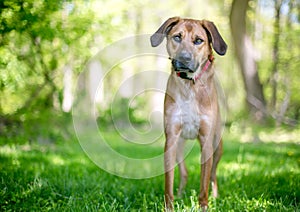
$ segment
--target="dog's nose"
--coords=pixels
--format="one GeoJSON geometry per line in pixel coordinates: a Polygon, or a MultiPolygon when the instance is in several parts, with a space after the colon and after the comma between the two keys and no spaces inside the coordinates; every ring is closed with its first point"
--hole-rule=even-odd
{"type": "Polygon", "coordinates": [[[192,61],[192,54],[190,52],[186,51],[182,51],[179,55],[178,58],[179,61],[184,63],[188,63],[192,61]]]}

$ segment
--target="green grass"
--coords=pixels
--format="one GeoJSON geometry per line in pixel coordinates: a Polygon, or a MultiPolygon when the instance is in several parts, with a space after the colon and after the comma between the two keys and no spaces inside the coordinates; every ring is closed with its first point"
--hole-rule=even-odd
{"type": "MultiPolygon", "coordinates": [[[[35,143],[31,144],[4,144],[3,139],[0,148],[0,211],[163,211],[163,187],[164,180],[163,176],[140,180],[124,179],[110,174],[98,168],[85,154],[76,140],[70,141],[61,141],[54,144],[49,143],[39,144],[35,143]]],[[[295,142],[276,143],[271,141],[260,143],[240,143],[238,138],[226,133],[224,137],[224,154],[218,169],[219,192],[220,196],[216,201],[211,197],[209,203],[211,211],[300,211],[300,145],[295,142]]],[[[177,211],[195,211],[197,207],[197,199],[199,184],[199,146],[196,144],[187,158],[187,162],[189,173],[189,179],[185,194],[182,199],[176,198],[175,207],[177,211]]],[[[121,139],[115,132],[107,132],[107,138],[116,140],[121,139]]],[[[152,151],[147,148],[138,151],[152,151]]],[[[121,152],[123,147],[118,146],[121,152]]],[[[178,179],[174,184],[178,185],[178,179]]],[[[154,152],[158,152],[157,147],[154,152]]]]}

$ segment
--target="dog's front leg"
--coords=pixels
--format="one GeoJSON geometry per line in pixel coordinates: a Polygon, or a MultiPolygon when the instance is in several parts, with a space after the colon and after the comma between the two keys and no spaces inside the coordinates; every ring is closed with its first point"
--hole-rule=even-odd
{"type": "Polygon", "coordinates": [[[187,182],[188,174],[186,166],[184,162],[184,147],[185,141],[184,139],[180,137],[178,140],[177,145],[177,152],[176,159],[178,164],[180,177],[180,182],[178,190],[178,197],[181,197],[183,193],[185,186],[187,182]]]}
{"type": "Polygon", "coordinates": [[[177,144],[179,137],[179,135],[172,134],[168,133],[170,134],[166,134],[166,138],[165,149],[164,157],[165,177],[165,197],[166,209],[168,210],[172,210],[173,208],[173,202],[174,198],[173,194],[174,174],[174,169],[176,161],[176,156],[177,144]]]}
{"type": "Polygon", "coordinates": [[[211,172],[212,168],[213,160],[212,153],[213,155],[213,150],[212,146],[210,147],[207,146],[202,149],[201,162],[201,180],[199,200],[199,203],[204,212],[205,211],[207,210],[208,202],[209,187],[210,183],[211,172]]]}
{"type": "Polygon", "coordinates": [[[201,178],[200,187],[199,204],[200,204],[203,211],[207,211],[208,203],[209,187],[210,183],[211,173],[213,162],[213,134],[210,128],[208,130],[204,130],[207,126],[205,128],[203,124],[203,131],[201,132],[199,137],[201,146],[202,153],[201,154],[201,178]]]}

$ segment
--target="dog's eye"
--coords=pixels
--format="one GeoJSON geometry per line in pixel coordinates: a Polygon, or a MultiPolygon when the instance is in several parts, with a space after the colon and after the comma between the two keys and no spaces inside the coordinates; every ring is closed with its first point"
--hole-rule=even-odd
{"type": "Polygon", "coordinates": [[[173,40],[177,42],[181,42],[182,39],[180,34],[178,35],[173,36],[173,40]]]}
{"type": "Polygon", "coordinates": [[[200,38],[196,38],[196,40],[194,42],[195,45],[199,45],[203,43],[203,40],[200,38]]]}

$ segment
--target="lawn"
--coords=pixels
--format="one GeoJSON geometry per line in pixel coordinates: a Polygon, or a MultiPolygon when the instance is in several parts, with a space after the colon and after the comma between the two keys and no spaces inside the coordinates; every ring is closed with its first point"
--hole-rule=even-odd
{"type": "MultiPolygon", "coordinates": [[[[102,170],[89,159],[76,139],[40,143],[36,142],[25,142],[21,144],[5,143],[5,138],[1,138],[0,155],[0,211],[163,211],[163,186],[164,180],[163,175],[147,179],[127,179],[112,175],[102,170]]],[[[216,201],[211,197],[209,203],[211,211],[300,211],[300,153],[299,136],[297,141],[276,142],[272,140],[261,142],[240,142],[241,138],[225,132],[224,153],[218,169],[219,192],[220,196],[216,201]]],[[[199,184],[199,146],[195,144],[192,150],[188,155],[187,160],[189,175],[189,179],[185,194],[182,199],[176,198],[175,205],[176,211],[195,211],[197,207],[197,199],[199,184]]],[[[107,139],[116,140],[120,139],[114,131],[106,132],[107,139]]],[[[122,150],[122,146],[118,145],[118,149],[122,150]]],[[[138,149],[143,152],[147,149],[138,149]]],[[[125,148],[126,143],[122,142],[125,148]]],[[[161,143],[163,147],[163,138],[161,143]]]]}

